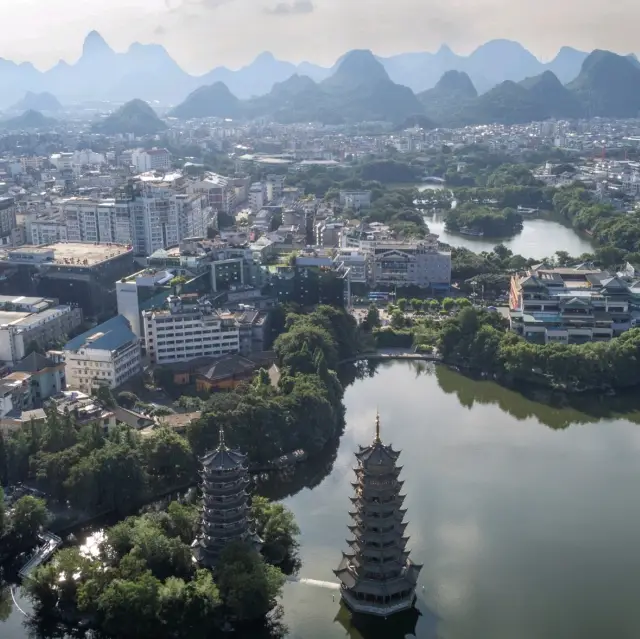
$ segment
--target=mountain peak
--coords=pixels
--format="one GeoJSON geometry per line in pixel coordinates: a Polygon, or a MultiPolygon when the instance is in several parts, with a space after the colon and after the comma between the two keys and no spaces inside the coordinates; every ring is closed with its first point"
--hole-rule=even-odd
{"type": "Polygon", "coordinates": [[[376,83],[382,81],[389,81],[389,77],[383,65],[374,55],[370,50],[353,50],[344,55],[334,75],[329,78],[325,81],[331,84],[340,83],[348,83],[355,86],[359,85],[376,83]]]}
{"type": "Polygon", "coordinates": [[[83,56],[110,54],[114,52],[104,39],[97,31],[93,30],[85,38],[83,46],[83,56]]]}
{"type": "Polygon", "coordinates": [[[445,91],[454,93],[460,96],[468,97],[472,98],[477,96],[477,92],[468,74],[464,72],[455,70],[450,70],[445,72],[438,82],[435,88],[441,91],[445,91]]]}

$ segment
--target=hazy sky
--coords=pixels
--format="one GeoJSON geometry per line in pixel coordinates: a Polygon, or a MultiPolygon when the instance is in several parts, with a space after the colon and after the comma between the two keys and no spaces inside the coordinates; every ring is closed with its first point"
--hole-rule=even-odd
{"type": "Polygon", "coordinates": [[[637,51],[636,25],[640,19],[640,2],[636,0],[618,0],[613,4],[592,0],[54,0],[0,0],[0,56],[17,61],[31,61],[40,68],[52,66],[59,58],[73,63],[80,54],[84,36],[93,29],[98,30],[115,50],[124,51],[132,41],[162,43],[184,68],[191,72],[204,72],[215,66],[224,65],[234,68],[250,62],[259,52],[270,50],[278,57],[296,62],[306,60],[328,65],[348,49],[369,48],[381,55],[410,51],[435,50],[444,42],[460,53],[467,53],[488,39],[503,38],[519,40],[540,58],[550,59],[564,43],[581,49],[606,48],[622,53],[637,51]]]}

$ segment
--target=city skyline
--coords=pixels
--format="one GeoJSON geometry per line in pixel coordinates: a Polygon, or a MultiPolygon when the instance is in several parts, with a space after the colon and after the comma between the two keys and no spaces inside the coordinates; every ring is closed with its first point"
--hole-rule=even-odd
{"type": "Polygon", "coordinates": [[[295,62],[308,61],[328,66],[347,50],[366,47],[383,56],[414,51],[435,51],[444,43],[460,54],[468,54],[486,41],[499,38],[515,39],[543,61],[551,59],[563,45],[589,51],[598,47],[624,53],[636,52],[635,35],[631,29],[620,29],[620,25],[633,23],[633,16],[640,17],[640,5],[624,0],[613,7],[567,0],[560,5],[550,0],[524,0],[518,4],[500,0],[465,0],[416,2],[412,0],[397,0],[393,3],[372,0],[365,5],[361,0],[263,0],[113,0],[109,5],[92,0],[80,4],[59,0],[54,9],[42,0],[26,0],[5,8],[0,26],[0,57],[17,62],[30,62],[43,71],[50,68],[61,59],[72,64],[79,58],[86,35],[93,30],[98,31],[115,51],[124,51],[134,42],[162,44],[173,58],[188,72],[198,74],[217,66],[239,67],[250,62],[261,52],[270,51],[278,58],[295,62]]]}

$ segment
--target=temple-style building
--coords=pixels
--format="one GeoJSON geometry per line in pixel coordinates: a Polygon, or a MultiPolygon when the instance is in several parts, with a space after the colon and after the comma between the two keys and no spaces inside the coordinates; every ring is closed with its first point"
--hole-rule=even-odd
{"type": "Polygon", "coordinates": [[[415,601],[415,590],[419,573],[423,566],[411,562],[407,548],[408,537],[404,535],[407,524],[403,522],[405,512],[402,508],[404,497],[400,492],[403,482],[398,479],[401,469],[396,463],[400,453],[381,442],[379,415],[376,419],[376,434],[373,444],[367,447],[361,447],[356,456],[358,464],[356,469],[355,496],[351,498],[354,508],[350,515],[354,523],[349,528],[354,537],[347,542],[351,549],[343,554],[343,558],[335,574],[341,582],[341,599],[352,612],[375,615],[386,617],[411,608],[415,601]]]}
{"type": "Polygon", "coordinates": [[[253,531],[249,517],[250,507],[248,502],[249,496],[247,490],[250,480],[248,475],[247,456],[226,446],[221,428],[218,448],[201,458],[202,468],[200,473],[202,480],[201,484],[203,499],[200,534],[192,544],[193,557],[202,565],[211,567],[215,565],[221,552],[228,543],[239,540],[251,543],[259,550],[262,541],[253,531]]]}

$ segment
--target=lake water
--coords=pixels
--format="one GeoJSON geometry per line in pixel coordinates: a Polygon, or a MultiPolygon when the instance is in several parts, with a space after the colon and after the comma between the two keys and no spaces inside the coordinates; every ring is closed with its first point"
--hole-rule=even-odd
{"type": "Polygon", "coordinates": [[[587,238],[579,235],[572,229],[553,220],[541,218],[524,219],[522,232],[515,236],[508,238],[495,238],[467,236],[448,232],[445,228],[444,219],[441,214],[428,214],[425,218],[426,223],[432,233],[439,235],[440,241],[455,247],[464,247],[476,253],[484,251],[490,251],[498,244],[502,243],[517,255],[521,255],[527,258],[541,258],[554,256],[556,251],[566,251],[572,256],[576,256],[593,251],[593,245],[587,238]]]}
{"type": "MultiPolygon", "coordinates": [[[[572,256],[576,256],[593,251],[593,245],[586,236],[579,235],[571,228],[553,220],[542,218],[532,218],[524,220],[522,232],[511,238],[494,238],[466,236],[454,233],[450,233],[445,229],[444,218],[442,214],[429,213],[425,217],[425,221],[431,232],[440,236],[440,241],[455,247],[463,247],[477,253],[492,250],[494,246],[501,243],[508,247],[514,254],[523,256],[527,258],[541,258],[554,256],[556,251],[566,251],[572,256]]],[[[419,191],[443,189],[441,185],[429,185],[420,185],[419,191]]]]}
{"type": "MultiPolygon", "coordinates": [[[[346,429],[337,446],[301,467],[291,481],[261,487],[274,498],[282,498],[293,510],[301,529],[301,578],[335,583],[333,572],[346,548],[355,450],[373,440],[376,408],[380,410],[382,439],[400,450],[412,560],[423,565],[418,589],[417,620],[402,620],[402,627],[378,619],[373,630],[355,630],[334,589],[302,583],[287,583],[282,600],[289,639],[400,639],[413,633],[420,639],[636,639],[640,636],[640,610],[637,599],[640,576],[640,426],[640,411],[632,409],[635,399],[602,402],[598,397],[555,400],[554,404],[533,400],[489,382],[473,381],[444,367],[414,362],[387,362],[380,365],[373,376],[358,380],[345,390],[346,429]]],[[[16,611],[0,629],[1,639],[27,639],[16,611]]]]}
{"type": "MultiPolygon", "coordinates": [[[[639,638],[640,634],[640,608],[637,604],[640,558],[637,548],[640,535],[640,432],[637,411],[621,418],[596,400],[586,409],[543,405],[491,383],[472,381],[440,366],[436,369],[399,362],[382,365],[374,377],[359,381],[346,390],[347,425],[331,473],[312,490],[303,490],[287,500],[301,527],[302,578],[336,581],[332,573],[346,547],[355,450],[373,440],[376,405],[380,410],[383,440],[400,450],[412,560],[423,564],[418,591],[416,637],[423,639],[567,639],[639,638]]],[[[372,632],[353,629],[335,591],[305,584],[287,584],[284,596],[285,621],[292,639],[327,639],[343,637],[405,637],[412,628],[398,629],[377,621],[372,632]]]]}

